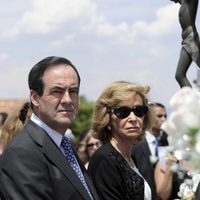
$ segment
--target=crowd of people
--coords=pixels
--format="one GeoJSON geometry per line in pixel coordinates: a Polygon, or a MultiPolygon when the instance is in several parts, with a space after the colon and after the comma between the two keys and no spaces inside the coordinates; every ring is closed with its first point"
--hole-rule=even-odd
{"type": "Polygon", "coordinates": [[[30,200],[34,199],[41,200],[74,200],[88,199],[117,200],[170,200],[178,198],[177,193],[182,180],[171,170],[171,166],[177,161],[174,156],[165,161],[161,152],[166,151],[169,146],[168,135],[160,127],[167,117],[166,107],[159,102],[151,103],[148,97],[151,87],[124,81],[116,81],[107,86],[99,96],[94,105],[93,117],[91,122],[92,126],[82,132],[77,142],[70,128],[78,113],[79,91],[81,80],[78,70],[67,58],[53,56],[45,58],[32,67],[29,73],[28,78],[30,100],[7,116],[1,125],[0,140],[1,155],[0,160],[0,194],[1,200],[30,200]]]}

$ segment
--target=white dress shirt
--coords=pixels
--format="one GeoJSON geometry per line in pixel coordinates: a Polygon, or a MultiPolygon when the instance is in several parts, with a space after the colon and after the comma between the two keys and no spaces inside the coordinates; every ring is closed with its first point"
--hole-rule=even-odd
{"type": "Polygon", "coordinates": [[[135,165],[133,166],[135,167],[131,167],[137,174],[143,178],[144,182],[144,200],[151,200],[151,189],[149,185],[142,175],[141,174],[135,165]]]}
{"type": "Polygon", "coordinates": [[[155,153],[156,143],[154,142],[156,139],[157,138],[148,131],[146,131],[146,135],[145,136],[150,150],[151,154],[151,155],[155,156],[155,153]]]}
{"type": "Polygon", "coordinates": [[[39,126],[43,129],[45,130],[45,131],[54,142],[62,152],[64,155],[64,150],[62,146],[61,147],[61,143],[63,135],[52,129],[42,121],[41,121],[33,112],[30,119],[39,126]]]}

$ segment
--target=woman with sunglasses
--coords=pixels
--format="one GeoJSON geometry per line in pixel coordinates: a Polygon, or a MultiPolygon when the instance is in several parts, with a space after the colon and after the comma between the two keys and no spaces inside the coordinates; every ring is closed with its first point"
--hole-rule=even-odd
{"type": "Polygon", "coordinates": [[[149,86],[145,87],[128,82],[122,81],[118,81],[113,83],[106,88],[98,99],[95,105],[92,125],[97,137],[104,143],[94,154],[90,160],[89,167],[88,169],[100,198],[101,199],[109,200],[113,199],[118,200],[124,199],[125,200],[151,200],[151,191],[149,186],[137,169],[131,155],[133,144],[139,142],[143,137],[145,129],[149,127],[150,121],[150,114],[148,111],[146,94],[149,92],[149,86]]]}

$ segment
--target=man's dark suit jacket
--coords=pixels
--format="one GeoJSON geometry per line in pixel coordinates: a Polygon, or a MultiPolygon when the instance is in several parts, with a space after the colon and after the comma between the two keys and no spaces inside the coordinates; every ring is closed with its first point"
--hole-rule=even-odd
{"type": "MultiPolygon", "coordinates": [[[[33,122],[29,121],[25,127],[13,140],[1,157],[0,170],[0,191],[2,200],[74,200],[80,200],[84,199],[86,200],[90,199],[87,192],[74,171],[60,150],[45,132],[45,131],[33,122]]],[[[84,174],[87,183],[95,200],[98,199],[94,188],[88,175],[87,174],[85,168],[77,156],[77,159],[84,174]]]]}

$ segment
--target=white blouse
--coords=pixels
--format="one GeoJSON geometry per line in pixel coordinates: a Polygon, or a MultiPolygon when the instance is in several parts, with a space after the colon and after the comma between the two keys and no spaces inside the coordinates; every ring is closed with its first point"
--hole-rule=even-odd
{"type": "Polygon", "coordinates": [[[135,167],[131,167],[135,172],[143,178],[144,182],[144,200],[152,200],[151,195],[151,189],[149,185],[142,175],[141,174],[135,165],[133,166],[135,167]]]}

